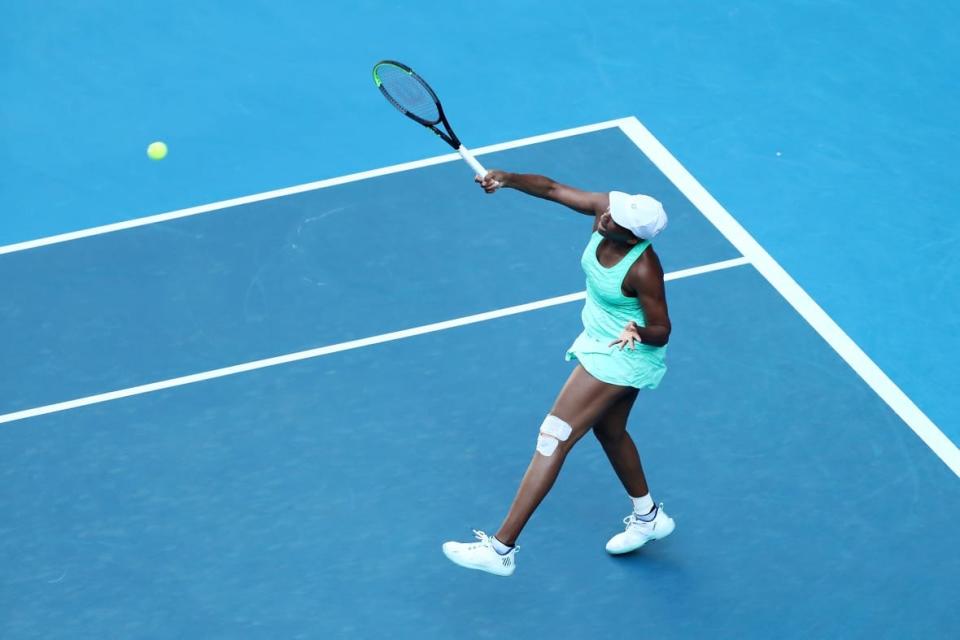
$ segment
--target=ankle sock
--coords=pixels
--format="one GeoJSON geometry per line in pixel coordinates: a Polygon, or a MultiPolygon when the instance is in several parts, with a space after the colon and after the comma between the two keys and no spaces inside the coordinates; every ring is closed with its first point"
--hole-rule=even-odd
{"type": "Polygon", "coordinates": [[[655,508],[655,504],[650,494],[648,492],[646,495],[639,497],[631,497],[634,506],[633,511],[638,515],[644,515],[649,513],[655,508]]]}
{"type": "Polygon", "coordinates": [[[505,544],[499,541],[495,536],[491,538],[493,547],[496,552],[500,555],[505,555],[511,551],[514,548],[505,544]]]}
{"type": "Polygon", "coordinates": [[[638,519],[644,522],[649,522],[653,521],[656,517],[658,512],[658,508],[655,504],[654,506],[649,512],[645,514],[641,514],[637,513],[635,514],[638,519]]]}

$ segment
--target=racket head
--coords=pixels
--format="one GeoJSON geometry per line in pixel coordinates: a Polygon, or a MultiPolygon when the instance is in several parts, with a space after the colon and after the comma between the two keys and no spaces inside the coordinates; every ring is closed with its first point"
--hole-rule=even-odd
{"type": "Polygon", "coordinates": [[[443,112],[438,98],[429,85],[409,67],[399,62],[391,60],[382,60],[373,67],[373,77],[377,86],[386,99],[405,115],[425,126],[433,127],[444,120],[443,112]]]}

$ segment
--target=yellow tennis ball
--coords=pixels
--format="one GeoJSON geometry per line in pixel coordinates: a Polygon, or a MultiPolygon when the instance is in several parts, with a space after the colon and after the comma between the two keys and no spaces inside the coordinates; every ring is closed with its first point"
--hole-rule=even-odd
{"type": "Polygon", "coordinates": [[[147,154],[150,159],[157,160],[161,160],[167,156],[167,145],[161,141],[155,141],[150,144],[147,149],[147,154]]]}

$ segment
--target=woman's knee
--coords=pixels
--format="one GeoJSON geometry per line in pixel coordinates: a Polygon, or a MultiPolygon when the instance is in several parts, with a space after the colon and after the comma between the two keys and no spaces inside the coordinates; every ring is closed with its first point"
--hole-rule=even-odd
{"type": "Polygon", "coordinates": [[[599,424],[594,427],[593,432],[597,440],[604,446],[615,445],[621,441],[626,436],[626,428],[619,426],[614,427],[610,425],[599,424]]]}
{"type": "Polygon", "coordinates": [[[544,419],[539,431],[536,450],[542,455],[550,457],[556,452],[564,454],[584,435],[589,427],[584,425],[583,421],[577,419],[567,420],[555,413],[551,413],[544,419]]]}

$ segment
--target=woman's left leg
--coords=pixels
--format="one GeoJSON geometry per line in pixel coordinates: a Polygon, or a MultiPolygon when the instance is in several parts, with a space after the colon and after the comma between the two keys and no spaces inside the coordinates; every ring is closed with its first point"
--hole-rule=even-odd
{"type": "Polygon", "coordinates": [[[567,454],[574,445],[618,399],[631,392],[632,388],[613,385],[598,380],[589,374],[582,366],[578,365],[571,374],[556,400],[549,414],[567,424],[571,431],[566,439],[555,438],[557,443],[548,440],[544,449],[548,454],[541,453],[540,448],[535,452],[508,513],[496,536],[499,541],[510,546],[514,545],[521,531],[535,510],[554,484],[567,454]]]}

